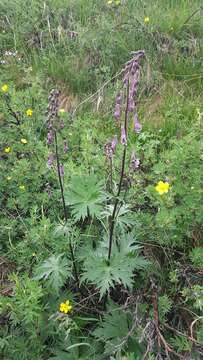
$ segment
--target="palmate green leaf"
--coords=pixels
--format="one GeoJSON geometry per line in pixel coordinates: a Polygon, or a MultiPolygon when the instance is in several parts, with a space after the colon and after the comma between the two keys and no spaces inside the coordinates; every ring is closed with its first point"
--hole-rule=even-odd
{"type": "Polygon", "coordinates": [[[137,255],[133,257],[117,252],[112,255],[110,262],[107,261],[107,254],[106,249],[101,249],[101,251],[90,251],[88,258],[85,259],[84,264],[84,272],[82,277],[82,281],[87,281],[92,283],[98,287],[100,291],[100,297],[102,297],[110,288],[115,286],[115,284],[122,284],[126,287],[132,288],[133,282],[133,271],[142,269],[147,266],[147,261],[142,257],[137,255]]]}
{"type": "Polygon", "coordinates": [[[122,346],[121,344],[124,337],[128,334],[132,324],[132,320],[130,316],[124,312],[115,308],[112,311],[105,314],[103,319],[100,325],[93,333],[94,336],[99,340],[104,342],[105,344],[105,353],[109,353],[109,354],[112,352],[117,348],[115,347],[119,347],[118,350],[120,350],[120,345],[122,346]]]}
{"type": "Polygon", "coordinates": [[[89,215],[93,217],[97,217],[101,214],[102,210],[102,204],[106,196],[102,190],[102,185],[97,179],[94,175],[88,175],[86,176],[73,176],[70,183],[65,191],[65,199],[67,204],[71,206],[72,214],[75,220],[85,219],[89,215]]]}
{"type": "MultiPolygon", "coordinates": [[[[122,235],[123,236],[119,238],[119,251],[124,255],[136,254],[136,252],[139,253],[139,250],[143,247],[136,243],[135,235],[132,233],[126,233],[122,235]]],[[[143,259],[146,263],[146,261],[144,258],[140,257],[140,259],[143,259]]],[[[114,246],[115,248],[115,243],[114,246]]]]}
{"type": "Polygon", "coordinates": [[[42,279],[46,281],[47,286],[51,288],[58,293],[60,288],[62,287],[69,277],[70,277],[71,273],[70,267],[67,259],[62,257],[63,255],[64,254],[60,254],[57,256],[53,255],[46,260],[40,265],[36,268],[35,276],[34,279],[38,280],[42,280],[42,279]]]}

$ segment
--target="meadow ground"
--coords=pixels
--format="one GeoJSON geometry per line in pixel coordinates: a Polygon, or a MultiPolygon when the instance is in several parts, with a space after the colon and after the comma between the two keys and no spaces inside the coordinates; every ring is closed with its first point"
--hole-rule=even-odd
{"type": "Polygon", "coordinates": [[[203,106],[203,3],[198,0],[157,0],[153,1],[131,0],[49,0],[0,0],[0,195],[1,202],[0,223],[0,357],[4,360],[78,360],[203,359],[203,165],[203,106]]]}

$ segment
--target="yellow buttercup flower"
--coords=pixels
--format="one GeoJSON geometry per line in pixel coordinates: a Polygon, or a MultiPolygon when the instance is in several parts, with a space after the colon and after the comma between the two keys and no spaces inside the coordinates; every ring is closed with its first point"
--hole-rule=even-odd
{"type": "Polygon", "coordinates": [[[25,185],[19,185],[19,189],[23,191],[25,190],[25,185]]]}
{"type": "Polygon", "coordinates": [[[9,85],[6,84],[2,85],[1,89],[4,93],[8,92],[9,87],[7,86],[9,85]]]}
{"type": "Polygon", "coordinates": [[[7,176],[6,180],[7,179],[9,181],[13,178],[11,176],[7,176]]]}
{"type": "Polygon", "coordinates": [[[72,305],[70,305],[70,301],[68,300],[65,302],[60,304],[59,308],[60,312],[64,313],[66,314],[71,312],[72,310],[72,305]]]}
{"type": "Polygon", "coordinates": [[[10,153],[11,151],[11,146],[10,148],[9,146],[5,148],[4,151],[6,153],[10,153]]]}
{"type": "Polygon", "coordinates": [[[23,138],[20,140],[22,144],[27,144],[29,142],[24,138],[23,138]]]}
{"type": "Polygon", "coordinates": [[[33,110],[29,108],[29,109],[26,110],[26,115],[31,117],[33,114],[33,110]]]}
{"type": "Polygon", "coordinates": [[[171,185],[167,182],[159,181],[155,188],[156,190],[159,194],[159,195],[163,195],[164,193],[168,193],[170,186],[171,185]]]}
{"type": "Polygon", "coordinates": [[[150,20],[148,16],[147,15],[144,19],[144,23],[147,24],[148,24],[150,20]]]}

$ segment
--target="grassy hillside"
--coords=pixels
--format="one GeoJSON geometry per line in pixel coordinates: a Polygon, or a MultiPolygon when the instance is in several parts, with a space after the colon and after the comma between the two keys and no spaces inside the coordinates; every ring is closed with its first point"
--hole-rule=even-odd
{"type": "Polygon", "coordinates": [[[80,360],[203,359],[203,353],[203,156],[203,106],[203,3],[198,0],[158,0],[154,1],[122,0],[47,0],[0,0],[0,199],[1,203],[0,220],[0,357],[4,360],[80,360]]]}

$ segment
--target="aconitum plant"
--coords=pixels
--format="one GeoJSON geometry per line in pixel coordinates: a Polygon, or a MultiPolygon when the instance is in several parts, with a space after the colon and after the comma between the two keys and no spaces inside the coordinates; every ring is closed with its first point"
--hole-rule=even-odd
{"type": "MultiPolygon", "coordinates": [[[[119,183],[112,214],[109,220],[110,225],[109,234],[109,238],[108,261],[109,261],[111,257],[112,246],[113,240],[113,236],[115,223],[118,213],[119,198],[121,191],[125,169],[126,157],[126,153],[128,141],[129,123],[132,116],[133,120],[133,128],[135,133],[139,134],[142,130],[142,126],[139,121],[138,117],[137,108],[137,98],[140,75],[140,62],[145,54],[143,50],[141,50],[134,53],[133,58],[125,64],[122,73],[122,87],[119,91],[116,97],[114,116],[116,123],[117,121],[120,125],[121,132],[120,141],[124,147],[123,151],[119,183]]],[[[138,169],[140,164],[140,160],[136,156],[134,151],[131,156],[131,161],[130,163],[131,171],[134,171],[138,169]]],[[[108,157],[111,158],[113,153],[111,145],[106,148],[106,155],[108,152],[108,157]]]]}
{"type": "MultiPolygon", "coordinates": [[[[62,127],[61,122],[59,116],[59,103],[60,91],[56,89],[52,89],[50,93],[48,100],[48,105],[46,114],[47,116],[47,145],[51,148],[51,152],[49,154],[47,164],[48,168],[52,170],[55,160],[56,162],[57,172],[61,195],[61,198],[63,206],[64,218],[66,224],[68,219],[65,201],[64,195],[64,191],[63,180],[65,174],[64,170],[64,166],[60,159],[60,152],[58,142],[58,135],[64,127],[64,122],[62,127]]],[[[73,247],[71,242],[69,242],[69,247],[75,275],[75,279],[77,283],[78,288],[80,287],[79,282],[78,274],[74,254],[73,247]]],[[[68,145],[67,140],[64,140],[63,145],[63,152],[66,153],[68,152],[68,145]]],[[[50,188],[49,191],[50,194],[50,188]]]]}

